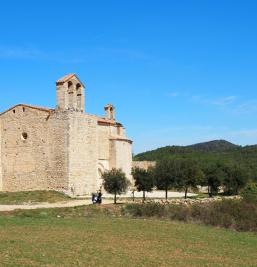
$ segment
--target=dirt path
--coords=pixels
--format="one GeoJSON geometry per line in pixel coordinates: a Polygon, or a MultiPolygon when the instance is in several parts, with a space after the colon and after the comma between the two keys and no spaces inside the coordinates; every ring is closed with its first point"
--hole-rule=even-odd
{"type": "MultiPolygon", "coordinates": [[[[10,211],[18,209],[27,210],[31,209],[50,208],[72,207],[79,206],[88,205],[92,204],[90,197],[89,199],[85,199],[71,200],[53,203],[36,203],[28,204],[6,205],[1,205],[0,203],[0,212],[3,211],[10,211]]],[[[146,193],[146,197],[150,199],[160,198],[164,198],[164,192],[162,191],[155,191],[150,193],[146,193]]],[[[103,204],[108,204],[113,203],[113,195],[107,194],[105,193],[103,200],[103,204]]],[[[169,192],[169,197],[183,197],[185,193],[177,192],[169,192]]],[[[131,198],[133,193],[129,192],[127,194],[120,196],[118,196],[119,200],[123,198],[131,198]]],[[[142,196],[142,192],[135,192],[135,197],[137,198],[141,198],[142,196]]],[[[188,196],[194,195],[196,194],[189,193],[188,196]]]]}
{"type": "MultiPolygon", "coordinates": [[[[72,200],[54,203],[37,203],[33,204],[13,205],[0,205],[0,211],[10,211],[18,209],[27,210],[32,209],[51,208],[71,207],[87,205],[93,204],[92,203],[90,199],[84,199],[82,200],[72,200]]],[[[107,200],[103,200],[103,204],[108,204],[113,202],[113,200],[105,199],[107,200]]]]}

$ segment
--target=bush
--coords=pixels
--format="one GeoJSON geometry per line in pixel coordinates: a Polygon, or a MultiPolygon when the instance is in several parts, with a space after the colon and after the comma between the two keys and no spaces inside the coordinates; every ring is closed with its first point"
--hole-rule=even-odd
{"type": "Polygon", "coordinates": [[[250,183],[252,184],[248,184],[241,193],[241,197],[242,196],[244,200],[257,203],[257,184],[255,183],[250,183]]]}
{"type": "Polygon", "coordinates": [[[257,232],[257,202],[249,202],[241,200],[223,200],[221,201],[213,202],[209,203],[195,204],[191,206],[181,205],[165,205],[158,203],[136,204],[129,204],[124,207],[123,210],[126,215],[131,215],[135,217],[163,217],[175,220],[187,222],[202,223],[208,225],[234,229],[240,231],[252,231],[257,232]]]}
{"type": "Polygon", "coordinates": [[[140,204],[128,204],[122,209],[123,214],[130,215],[136,217],[163,217],[167,216],[167,210],[165,206],[159,203],[151,202],[152,203],[140,204]]]}
{"type": "Polygon", "coordinates": [[[182,205],[184,206],[180,206],[174,205],[169,207],[169,218],[173,220],[183,221],[188,222],[190,219],[191,215],[191,211],[189,207],[182,205]]]}
{"type": "Polygon", "coordinates": [[[241,231],[257,231],[257,205],[240,200],[222,200],[224,201],[215,202],[207,204],[201,204],[195,205],[191,207],[192,211],[191,212],[192,217],[190,218],[194,221],[203,223],[209,225],[227,228],[230,228],[241,231]]]}

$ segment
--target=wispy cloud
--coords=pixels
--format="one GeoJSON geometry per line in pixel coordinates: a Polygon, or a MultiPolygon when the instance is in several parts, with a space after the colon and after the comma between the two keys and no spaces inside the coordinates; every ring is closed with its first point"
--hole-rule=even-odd
{"type": "Polygon", "coordinates": [[[0,45],[0,58],[4,59],[17,60],[31,60],[48,61],[66,63],[78,63],[82,62],[81,57],[79,54],[72,52],[69,53],[64,51],[44,51],[36,47],[31,45],[29,46],[6,46],[0,45]]]}
{"type": "Polygon", "coordinates": [[[246,101],[241,103],[236,106],[235,111],[239,114],[247,114],[256,113],[257,111],[257,100],[253,99],[255,100],[246,101]]]}
{"type": "Polygon", "coordinates": [[[188,93],[177,91],[170,91],[167,95],[170,97],[179,97],[184,100],[203,105],[211,106],[216,107],[220,110],[239,115],[250,114],[257,113],[257,99],[248,100],[244,100],[238,96],[234,95],[230,95],[224,96],[213,97],[202,95],[195,95],[188,93]]]}
{"type": "Polygon", "coordinates": [[[194,95],[190,97],[191,100],[202,104],[213,105],[221,107],[225,107],[230,105],[234,103],[237,98],[238,97],[233,95],[229,96],[215,97],[212,98],[204,96],[198,95],[194,95]]]}
{"type": "Polygon", "coordinates": [[[257,129],[244,129],[242,130],[238,130],[229,132],[228,134],[233,137],[257,137],[257,129]]]}
{"type": "Polygon", "coordinates": [[[209,102],[214,105],[222,106],[226,106],[231,104],[234,103],[237,98],[237,96],[227,96],[223,97],[215,99],[210,100],[209,102]]]}
{"type": "Polygon", "coordinates": [[[223,96],[217,97],[210,97],[203,95],[197,95],[191,94],[184,90],[182,93],[178,90],[173,90],[175,91],[170,91],[168,94],[168,96],[173,97],[179,97],[183,98],[188,101],[191,101],[206,105],[225,106],[233,104],[237,99],[238,97],[234,95],[223,96]]]}
{"type": "Polygon", "coordinates": [[[65,50],[61,50],[55,51],[54,50],[48,51],[40,49],[35,46],[31,45],[17,46],[8,46],[0,45],[0,58],[22,60],[43,60],[68,63],[81,63],[90,61],[103,60],[113,60],[138,61],[150,60],[149,56],[141,51],[120,47],[112,48],[100,46],[77,48],[70,51],[65,50]]]}
{"type": "Polygon", "coordinates": [[[46,55],[44,52],[34,47],[25,47],[9,46],[11,47],[4,46],[0,46],[0,58],[17,59],[33,59],[45,57],[46,55]]]}

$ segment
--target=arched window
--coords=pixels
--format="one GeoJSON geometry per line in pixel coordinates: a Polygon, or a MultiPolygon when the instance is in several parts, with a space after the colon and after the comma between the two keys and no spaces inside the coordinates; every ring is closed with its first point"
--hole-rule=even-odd
{"type": "Polygon", "coordinates": [[[77,108],[80,112],[81,111],[83,110],[82,105],[82,87],[80,83],[77,83],[76,86],[76,90],[77,104],[77,108]]]}
{"type": "Polygon", "coordinates": [[[73,84],[70,80],[68,83],[68,105],[69,109],[71,109],[75,106],[73,106],[74,98],[74,89],[73,84]]]}

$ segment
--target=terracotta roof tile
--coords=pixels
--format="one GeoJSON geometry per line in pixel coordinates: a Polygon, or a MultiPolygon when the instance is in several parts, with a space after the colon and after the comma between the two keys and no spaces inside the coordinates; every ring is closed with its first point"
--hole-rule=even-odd
{"type": "Polygon", "coordinates": [[[70,79],[74,76],[76,76],[75,73],[72,73],[68,74],[62,77],[55,82],[57,83],[63,83],[70,79]]]}
{"type": "Polygon", "coordinates": [[[132,144],[134,142],[132,140],[125,138],[123,138],[119,136],[114,136],[110,137],[110,140],[121,141],[123,141],[128,142],[132,144]]]}
{"type": "Polygon", "coordinates": [[[85,88],[85,86],[75,73],[72,73],[68,74],[62,77],[56,81],[56,84],[62,84],[64,83],[75,76],[84,88],[85,88]]]}
{"type": "Polygon", "coordinates": [[[38,106],[26,104],[18,104],[16,105],[15,105],[6,110],[1,113],[0,114],[0,115],[4,114],[9,111],[15,108],[20,106],[25,107],[26,107],[42,111],[50,113],[51,112],[55,111],[55,109],[50,109],[52,108],[38,106]]]}

